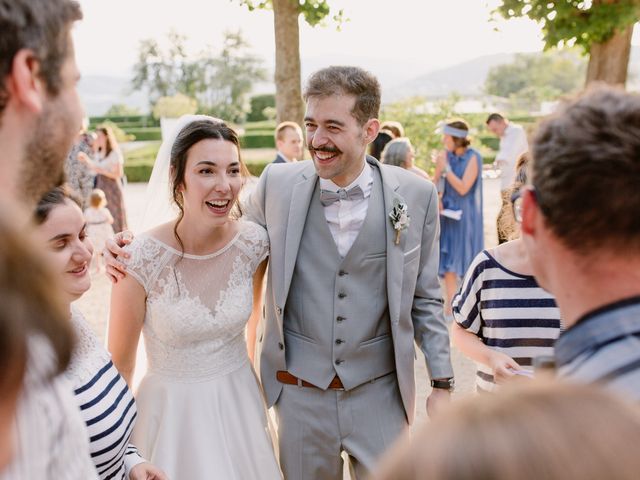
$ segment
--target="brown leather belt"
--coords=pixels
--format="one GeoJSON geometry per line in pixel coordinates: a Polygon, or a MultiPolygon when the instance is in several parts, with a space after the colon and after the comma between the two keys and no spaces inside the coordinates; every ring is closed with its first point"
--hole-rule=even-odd
{"type": "MultiPolygon", "coordinates": [[[[305,387],[320,388],[304,380],[299,379],[295,376],[286,371],[276,371],[276,379],[281,383],[289,385],[299,385],[305,387]]],[[[328,387],[330,389],[340,390],[344,390],[344,387],[339,377],[335,376],[330,383],[328,387]]]]}

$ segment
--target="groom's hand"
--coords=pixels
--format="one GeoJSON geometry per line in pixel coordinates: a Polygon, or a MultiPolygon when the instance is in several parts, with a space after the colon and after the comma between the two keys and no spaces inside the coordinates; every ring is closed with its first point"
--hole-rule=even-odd
{"type": "Polygon", "coordinates": [[[107,239],[105,243],[105,247],[102,253],[106,266],[106,273],[112,283],[117,283],[117,281],[124,278],[126,274],[126,266],[117,260],[118,255],[128,259],[130,255],[121,248],[133,241],[133,233],[129,231],[125,231],[117,234],[112,238],[107,239]]]}
{"type": "Polygon", "coordinates": [[[427,399],[426,404],[427,413],[430,418],[433,418],[438,415],[439,412],[449,404],[450,400],[451,394],[448,390],[439,388],[433,388],[432,392],[427,399]]]}

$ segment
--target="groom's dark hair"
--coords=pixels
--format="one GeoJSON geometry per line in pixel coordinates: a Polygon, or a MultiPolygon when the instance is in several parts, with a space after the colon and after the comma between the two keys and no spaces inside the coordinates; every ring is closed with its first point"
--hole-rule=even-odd
{"type": "Polygon", "coordinates": [[[381,100],[381,92],[380,85],[376,77],[369,72],[358,67],[344,66],[331,66],[318,71],[311,75],[307,82],[303,95],[305,101],[312,97],[323,97],[343,94],[355,96],[355,103],[351,113],[362,126],[371,118],[378,118],[381,100]]]}

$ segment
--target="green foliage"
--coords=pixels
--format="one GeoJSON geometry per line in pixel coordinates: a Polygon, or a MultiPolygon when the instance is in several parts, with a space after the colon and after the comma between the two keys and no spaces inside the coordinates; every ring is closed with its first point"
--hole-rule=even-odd
{"type": "Polygon", "coordinates": [[[155,39],[146,39],[140,43],[137,62],[134,68],[133,88],[147,88],[152,106],[162,97],[168,97],[180,93],[197,100],[201,112],[214,115],[233,122],[242,122],[249,110],[248,95],[255,82],[267,79],[266,72],[262,65],[262,60],[249,52],[249,45],[239,32],[225,32],[221,49],[218,53],[209,47],[194,56],[188,54],[185,45],[186,37],[175,32],[168,33],[168,48],[162,48],[155,39]]]}
{"type": "Polygon", "coordinates": [[[266,107],[275,107],[275,94],[264,94],[262,95],[258,95],[251,97],[250,102],[250,110],[245,120],[252,122],[266,120],[265,111],[266,107]]]}
{"type": "Polygon", "coordinates": [[[640,15],[640,3],[636,0],[618,0],[607,4],[601,1],[575,0],[554,1],[544,0],[502,0],[501,4],[495,9],[494,14],[507,19],[526,16],[542,25],[546,49],[556,46],[575,45],[582,47],[583,51],[589,53],[592,44],[605,42],[612,37],[616,30],[622,30],[636,22],[640,15]]]}
{"type": "Polygon", "coordinates": [[[133,116],[137,116],[142,114],[138,108],[133,107],[123,104],[114,104],[105,112],[104,116],[107,117],[133,116]]]}
{"type": "Polygon", "coordinates": [[[574,50],[567,50],[559,51],[555,50],[541,54],[518,54],[512,63],[496,66],[490,70],[485,83],[485,91],[492,95],[511,98],[515,108],[529,110],[536,107],[541,101],[557,99],[561,95],[575,91],[582,86],[586,70],[586,61],[574,50]]]}
{"type": "MultiPolygon", "coordinates": [[[[323,24],[327,18],[331,15],[332,10],[327,0],[298,0],[298,5],[299,11],[303,16],[306,23],[313,27],[319,24],[323,24]]],[[[273,10],[272,0],[237,0],[241,5],[245,5],[251,12],[257,9],[273,10]]],[[[339,30],[342,24],[349,20],[344,16],[344,12],[341,8],[330,17],[339,30]]]]}

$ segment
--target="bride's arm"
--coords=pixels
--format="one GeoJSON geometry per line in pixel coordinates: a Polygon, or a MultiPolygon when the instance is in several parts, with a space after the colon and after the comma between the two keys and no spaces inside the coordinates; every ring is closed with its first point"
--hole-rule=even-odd
{"type": "Polygon", "coordinates": [[[268,260],[264,260],[258,267],[254,275],[253,282],[253,306],[251,315],[247,324],[246,334],[246,338],[249,357],[252,365],[254,364],[255,349],[256,345],[257,329],[258,326],[262,317],[263,309],[263,289],[264,277],[268,260]]]}
{"type": "Polygon", "coordinates": [[[131,388],[135,365],[138,342],[143,325],[146,309],[146,294],[144,289],[133,276],[128,275],[112,286],[108,339],[108,348],[112,355],[113,363],[131,388]]]}

